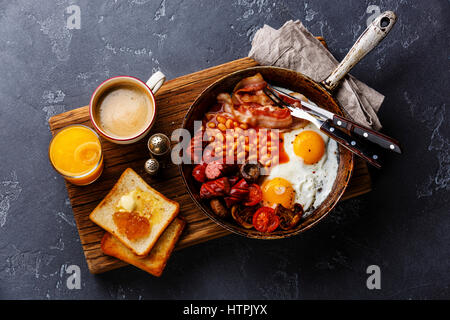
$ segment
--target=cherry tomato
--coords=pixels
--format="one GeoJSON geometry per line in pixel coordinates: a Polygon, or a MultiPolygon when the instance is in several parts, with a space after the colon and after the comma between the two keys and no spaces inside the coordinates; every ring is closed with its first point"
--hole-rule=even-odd
{"type": "Polygon", "coordinates": [[[249,188],[248,201],[243,204],[246,206],[254,206],[259,203],[262,199],[262,191],[258,184],[253,184],[249,186],[249,188]]]}
{"type": "Polygon", "coordinates": [[[261,232],[266,232],[268,233],[273,231],[278,227],[280,222],[279,217],[275,214],[275,210],[269,207],[262,207],[257,210],[253,216],[253,224],[256,230],[257,230],[261,232]]]}

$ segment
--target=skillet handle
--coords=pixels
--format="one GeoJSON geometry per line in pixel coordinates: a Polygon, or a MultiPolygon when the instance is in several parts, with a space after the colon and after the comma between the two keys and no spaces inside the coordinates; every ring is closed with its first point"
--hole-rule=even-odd
{"type": "Polygon", "coordinates": [[[332,73],[322,83],[327,90],[332,91],[336,88],[340,81],[362,58],[374,48],[376,47],[381,40],[385,38],[395,23],[397,18],[394,12],[390,11],[386,11],[378,16],[361,35],[347,54],[332,73]]]}

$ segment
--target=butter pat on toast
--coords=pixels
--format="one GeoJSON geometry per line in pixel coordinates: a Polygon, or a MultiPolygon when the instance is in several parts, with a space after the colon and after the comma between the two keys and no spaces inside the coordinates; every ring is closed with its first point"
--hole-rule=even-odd
{"type": "Polygon", "coordinates": [[[138,256],[146,256],[155,244],[163,232],[175,218],[179,211],[179,204],[169,199],[151,187],[132,169],[128,168],[122,174],[118,181],[107,195],[92,212],[89,217],[92,221],[113,235],[125,246],[138,256]]]}
{"type": "Polygon", "coordinates": [[[183,230],[185,223],[181,218],[175,218],[160,237],[147,256],[143,257],[138,256],[125,246],[115,237],[108,233],[105,233],[101,243],[102,251],[106,254],[117,258],[133,265],[155,276],[159,277],[162,273],[173,250],[183,230]]]}

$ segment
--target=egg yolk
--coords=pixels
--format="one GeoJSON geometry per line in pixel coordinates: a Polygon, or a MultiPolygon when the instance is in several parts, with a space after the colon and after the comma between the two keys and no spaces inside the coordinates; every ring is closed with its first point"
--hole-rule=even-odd
{"type": "Polygon", "coordinates": [[[291,183],[285,179],[277,177],[271,180],[268,180],[263,183],[261,187],[262,193],[262,198],[263,202],[266,202],[272,204],[280,204],[289,209],[292,205],[294,200],[294,190],[291,183]]]}
{"type": "Polygon", "coordinates": [[[298,156],[302,158],[305,164],[312,164],[316,163],[321,159],[324,154],[325,150],[325,143],[322,137],[318,133],[309,130],[305,130],[298,134],[295,139],[293,143],[293,147],[294,153],[298,156]]]}

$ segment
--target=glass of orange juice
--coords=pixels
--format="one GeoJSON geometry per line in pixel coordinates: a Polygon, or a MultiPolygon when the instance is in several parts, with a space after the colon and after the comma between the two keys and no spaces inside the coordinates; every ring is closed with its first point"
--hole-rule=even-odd
{"type": "Polygon", "coordinates": [[[60,174],[68,181],[76,185],[87,185],[95,181],[101,174],[103,170],[103,157],[100,139],[96,132],[92,129],[83,125],[76,124],[67,126],[58,131],[52,139],[49,146],[49,158],[52,165],[56,171],[60,174]]]}

